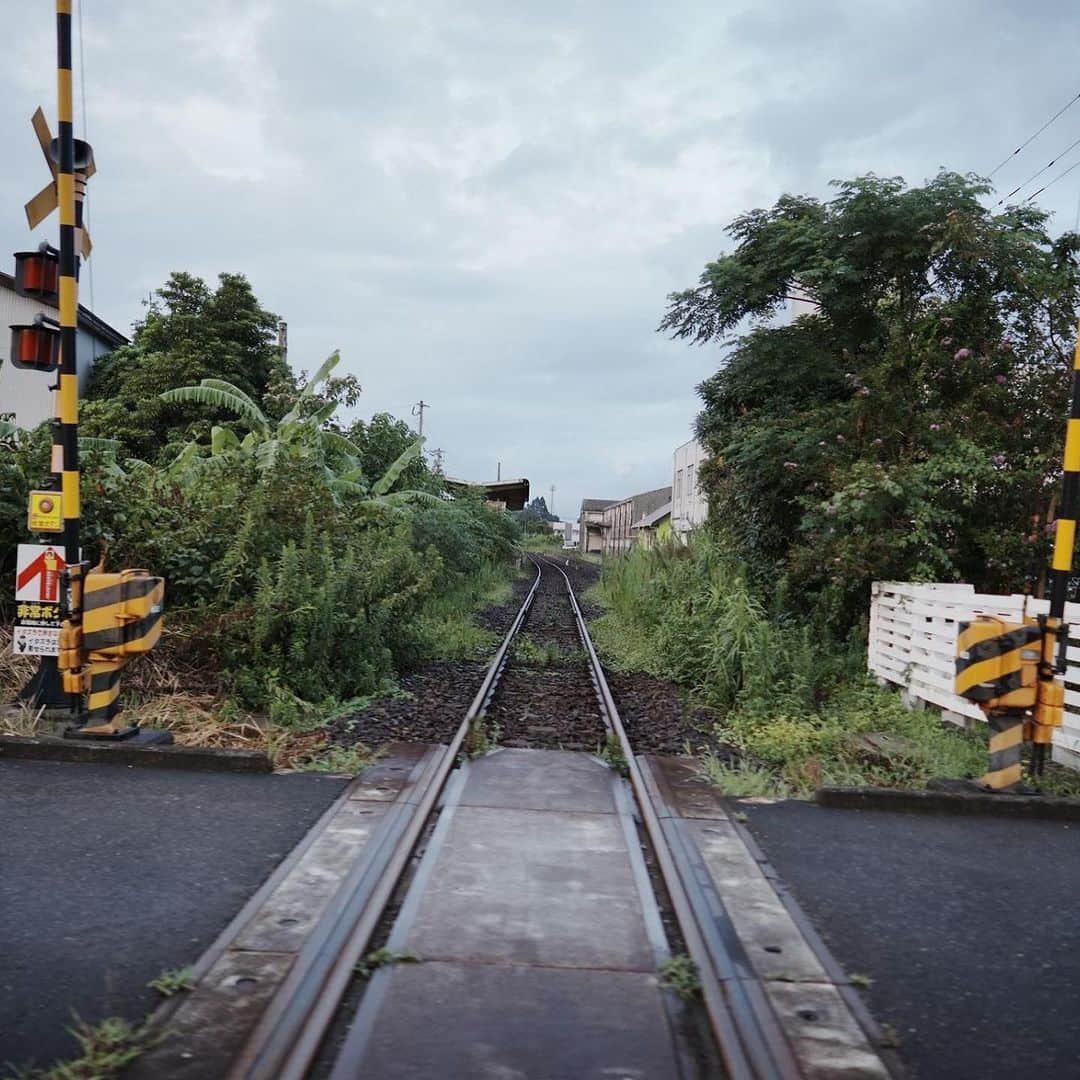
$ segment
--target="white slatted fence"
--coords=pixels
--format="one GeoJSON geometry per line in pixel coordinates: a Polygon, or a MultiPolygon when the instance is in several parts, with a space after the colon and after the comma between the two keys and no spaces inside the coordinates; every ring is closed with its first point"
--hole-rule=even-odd
{"type": "MultiPolygon", "coordinates": [[[[986,718],[978,706],[956,695],[953,689],[957,624],[982,614],[995,615],[1014,622],[1021,621],[1025,598],[1021,595],[1006,596],[978,594],[971,585],[875,582],[872,587],[868,658],[869,669],[879,677],[905,689],[913,698],[942,710],[945,718],[963,724],[965,718],[982,721],[986,718]]],[[[1080,768],[1080,604],[1067,604],[1065,618],[1070,627],[1064,726],[1054,734],[1053,759],[1071,767],[1080,768]]],[[[1049,611],[1049,601],[1028,599],[1027,614],[1036,615],[1049,611]]]]}

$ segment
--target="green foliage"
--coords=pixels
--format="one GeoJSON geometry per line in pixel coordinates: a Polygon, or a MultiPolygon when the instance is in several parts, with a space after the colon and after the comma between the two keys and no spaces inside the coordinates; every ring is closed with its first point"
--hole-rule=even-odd
{"type": "Polygon", "coordinates": [[[744,763],[736,768],[706,757],[704,767],[729,794],[807,794],[822,784],[882,784],[921,787],[933,776],[971,777],[985,770],[986,738],[947,728],[933,713],[908,710],[895,694],[872,685],[865,673],[865,644],[857,635],[838,641],[825,626],[799,622],[780,610],[770,613],[752,591],[746,571],[715,539],[699,535],[684,547],[676,542],[605,563],[600,589],[609,612],[594,624],[603,650],[624,663],[682,683],[721,715],[716,734],[722,741],[743,751],[744,763]],[[869,750],[859,736],[883,733],[894,736],[895,751],[885,755],[869,750]]]}
{"type": "Polygon", "coordinates": [[[486,713],[480,712],[471,721],[463,742],[463,752],[469,757],[475,759],[483,756],[497,749],[502,732],[499,725],[487,717],[486,713]]]}
{"type": "Polygon", "coordinates": [[[294,763],[293,768],[300,771],[354,776],[374,761],[372,753],[365,747],[360,745],[348,747],[332,744],[319,751],[314,752],[294,763]]]}
{"type": "MultiPolygon", "coordinates": [[[[136,332],[136,344],[101,366],[90,406],[109,420],[101,431],[88,424],[83,449],[83,542],[88,559],[106,556],[109,567],[144,567],[166,578],[168,644],[178,661],[230,696],[229,710],[262,713],[284,744],[341,701],[377,692],[408,666],[443,649],[462,656],[487,649],[492,637],[470,618],[481,597],[504,585],[520,531],[515,523],[469,492],[451,501],[442,497],[443,481],[430,472],[409,427],[384,414],[344,431],[335,414],[340,404],[355,405],[360,388],[354,377],[335,378],[336,352],[310,377],[293,378],[279,362],[271,337],[277,321],[259,307],[244,280],[224,275],[216,293],[189,275],[174,275],[136,332]],[[140,413],[147,394],[166,412],[140,413]],[[127,422],[150,427],[127,437],[127,422]],[[128,399],[136,387],[140,404],[128,399]]],[[[49,464],[49,428],[25,434],[4,421],[0,427],[0,569],[13,571],[15,544],[25,536],[26,491],[41,483],[49,464]]],[[[321,756],[307,763],[312,768],[351,768],[358,760],[321,756]]]]}
{"type": "Polygon", "coordinates": [[[147,987],[155,991],[165,998],[170,997],[178,993],[194,989],[193,971],[189,966],[179,969],[170,969],[163,972],[159,976],[147,983],[147,987]]]}
{"type": "Polygon", "coordinates": [[[549,511],[544,496],[536,496],[523,510],[513,513],[526,535],[537,534],[547,537],[552,535],[550,523],[558,521],[558,517],[549,511]]]}
{"type": "Polygon", "coordinates": [[[865,609],[871,579],[964,580],[989,593],[1019,591],[1038,582],[1049,553],[1069,383],[1074,315],[1080,295],[1077,234],[1050,240],[1044,213],[1029,204],[994,214],[979,201],[987,189],[979,180],[944,172],[922,187],[906,188],[901,180],[869,176],[843,183],[830,203],[785,195],[773,207],[744,214],[729,229],[737,247],[706,267],[698,288],[673,295],[662,327],[680,338],[728,345],[722,367],[699,388],[705,405],[697,427],[712,456],[701,476],[715,523],[749,567],[756,585],[780,593],[787,607],[817,611],[842,632],[854,624],[865,609]],[[780,328],[767,323],[794,290],[811,300],[816,312],[780,328]]]}
{"type": "Polygon", "coordinates": [[[276,346],[277,317],[260,306],[243,274],[219,274],[218,288],[211,290],[202,279],[183,273],[174,273],[148,302],[145,319],[134,327],[133,342],[97,362],[80,419],[85,434],[119,439],[124,455],[152,462],[168,461],[189,439],[208,436],[218,411],[200,409],[196,403],[163,399],[161,393],[211,377],[231,383],[261,406],[272,386],[294,385],[294,381],[276,346]]]}
{"type": "Polygon", "coordinates": [[[725,761],[712,752],[706,752],[700,759],[701,768],[708,780],[728,796],[738,798],[758,797],[785,798],[791,794],[791,789],[772,769],[743,760],[733,762],[725,761]]]}
{"type": "Polygon", "coordinates": [[[135,1026],[121,1018],[108,1018],[95,1025],[91,1025],[76,1016],[75,1026],[71,1031],[79,1045],[80,1053],[76,1058],[56,1063],[46,1070],[32,1070],[15,1074],[23,1080],[109,1080],[120,1075],[151,1044],[146,1026],[135,1026]]]}
{"type": "MultiPolygon", "coordinates": [[[[15,573],[16,545],[21,542],[30,542],[32,537],[27,530],[28,491],[39,487],[48,468],[49,454],[49,433],[46,425],[31,433],[16,428],[4,420],[0,432],[0,575],[5,582],[12,582],[15,573]]],[[[10,586],[0,589],[0,616],[7,622],[12,616],[12,591],[10,586]]]]}
{"type": "Polygon", "coordinates": [[[672,990],[684,1001],[690,1001],[700,995],[701,989],[700,976],[695,962],[686,954],[678,954],[669,958],[660,969],[660,981],[662,986],[672,990]]]}
{"type": "MultiPolygon", "coordinates": [[[[403,453],[418,442],[418,437],[405,421],[396,419],[388,413],[377,413],[368,421],[357,419],[343,433],[356,451],[363,475],[370,477],[382,476],[403,453]]],[[[442,494],[442,478],[431,472],[423,458],[418,455],[407,463],[399,479],[400,487],[442,494]]]]}
{"type": "Polygon", "coordinates": [[[613,770],[623,776],[629,776],[629,767],[620,740],[612,731],[605,736],[604,744],[598,749],[596,756],[613,770]]]}

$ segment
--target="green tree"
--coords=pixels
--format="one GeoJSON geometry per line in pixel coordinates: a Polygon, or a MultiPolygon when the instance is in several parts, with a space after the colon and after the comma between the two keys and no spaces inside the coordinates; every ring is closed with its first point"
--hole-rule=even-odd
{"type": "Polygon", "coordinates": [[[150,461],[166,460],[190,437],[207,434],[213,419],[181,402],[168,402],[159,397],[164,391],[215,377],[232,383],[261,406],[272,387],[280,393],[294,381],[276,346],[277,316],[261,307],[244,275],[221,273],[217,289],[210,289],[203,280],[187,273],[174,273],[149,301],[145,318],[135,326],[132,343],[103,358],[96,367],[80,417],[86,435],[119,439],[128,455],[150,461]]]}
{"type": "MultiPolygon", "coordinates": [[[[368,422],[358,418],[343,433],[357,449],[364,474],[368,476],[381,476],[418,437],[406,421],[397,419],[387,412],[376,413],[368,422]]],[[[433,473],[422,456],[417,456],[408,466],[400,478],[403,486],[439,494],[445,488],[442,479],[433,473]]]]}
{"type": "Polygon", "coordinates": [[[696,288],[673,294],[660,328],[686,340],[727,346],[720,370],[699,388],[704,404],[697,428],[712,457],[702,476],[714,522],[760,573],[799,607],[821,607],[839,626],[847,625],[866,608],[869,581],[876,578],[964,580],[991,591],[1020,589],[1045,567],[1059,481],[1075,311],[1080,294],[1080,237],[1070,233],[1051,240],[1045,213],[1027,204],[994,214],[979,201],[990,190],[980,179],[943,172],[920,188],[870,175],[840,184],[831,202],[784,195],[772,208],[744,213],[729,228],[736,249],[707,265],[696,288]],[[782,327],[772,323],[788,296],[808,298],[814,312],[782,327]]]}

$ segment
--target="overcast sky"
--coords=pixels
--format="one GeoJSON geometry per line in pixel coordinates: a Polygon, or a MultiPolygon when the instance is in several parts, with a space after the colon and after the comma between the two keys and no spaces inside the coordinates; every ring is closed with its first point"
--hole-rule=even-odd
{"type": "MultiPolygon", "coordinates": [[[[920,182],[942,166],[986,173],[1080,89],[1074,66],[1080,16],[1068,0],[658,1],[324,0],[243,2],[86,0],[83,6],[87,132],[100,168],[91,185],[94,306],[101,317],[126,333],[144,299],[175,268],[213,279],[222,269],[246,273],[262,303],[289,322],[291,363],[311,370],[335,347],[364,386],[360,415],[386,410],[405,418],[420,397],[432,404],[425,428],[454,476],[529,476],[535,494],[556,486],[556,510],[574,516],[582,496],[616,498],[670,482],[672,449],[690,437],[698,383],[715,369],[718,352],[668,341],[655,332],[670,291],[693,284],[705,263],[727,247],[723,227],[738,213],[790,191],[828,196],[828,180],[870,171],[920,182]]],[[[22,205],[48,178],[28,121],[38,102],[55,118],[54,11],[48,0],[0,0],[5,59],[0,68],[0,234],[10,252],[29,243],[22,205]]],[[[1080,103],[995,178],[1007,192],[1080,136],[1080,103]]],[[[1080,190],[1080,168],[1040,197],[1060,228],[1074,227],[1080,190]]],[[[34,240],[54,236],[55,216],[34,240]]]]}

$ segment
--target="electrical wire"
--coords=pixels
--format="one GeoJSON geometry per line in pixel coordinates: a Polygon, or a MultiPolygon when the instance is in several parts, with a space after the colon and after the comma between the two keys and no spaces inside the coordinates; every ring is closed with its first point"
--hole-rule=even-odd
{"type": "Polygon", "coordinates": [[[1064,150],[1056,154],[1054,158],[1039,170],[1033,174],[1006,195],[999,199],[997,205],[1000,206],[1008,199],[1020,191],[1050,168],[1062,157],[1066,155],[1073,150],[1076,146],[1080,145],[1080,137],[1064,150]]]}
{"type": "Polygon", "coordinates": [[[1027,198],[1024,202],[1031,202],[1039,195],[1080,166],[1080,161],[1078,161],[1059,174],[1054,178],[1027,198]]]}
{"type": "MultiPolygon", "coordinates": [[[[79,46],[79,69],[83,140],[89,144],[86,94],[84,36],[83,21],[83,2],[77,0],[77,14],[79,46]]],[[[87,265],[91,312],[96,314],[96,305],[94,283],[94,268],[89,259],[83,259],[84,265],[87,265]]],[[[84,223],[86,234],[91,235],[89,184],[84,191],[83,208],[84,223]]],[[[98,356],[98,342],[96,334],[91,333],[92,364],[91,370],[96,367],[98,356]]]]}
{"type": "Polygon", "coordinates": [[[1080,99],[1080,92],[1071,99],[1031,136],[997,165],[988,175],[991,178],[1013,158],[1022,151],[1080,99]]]}

